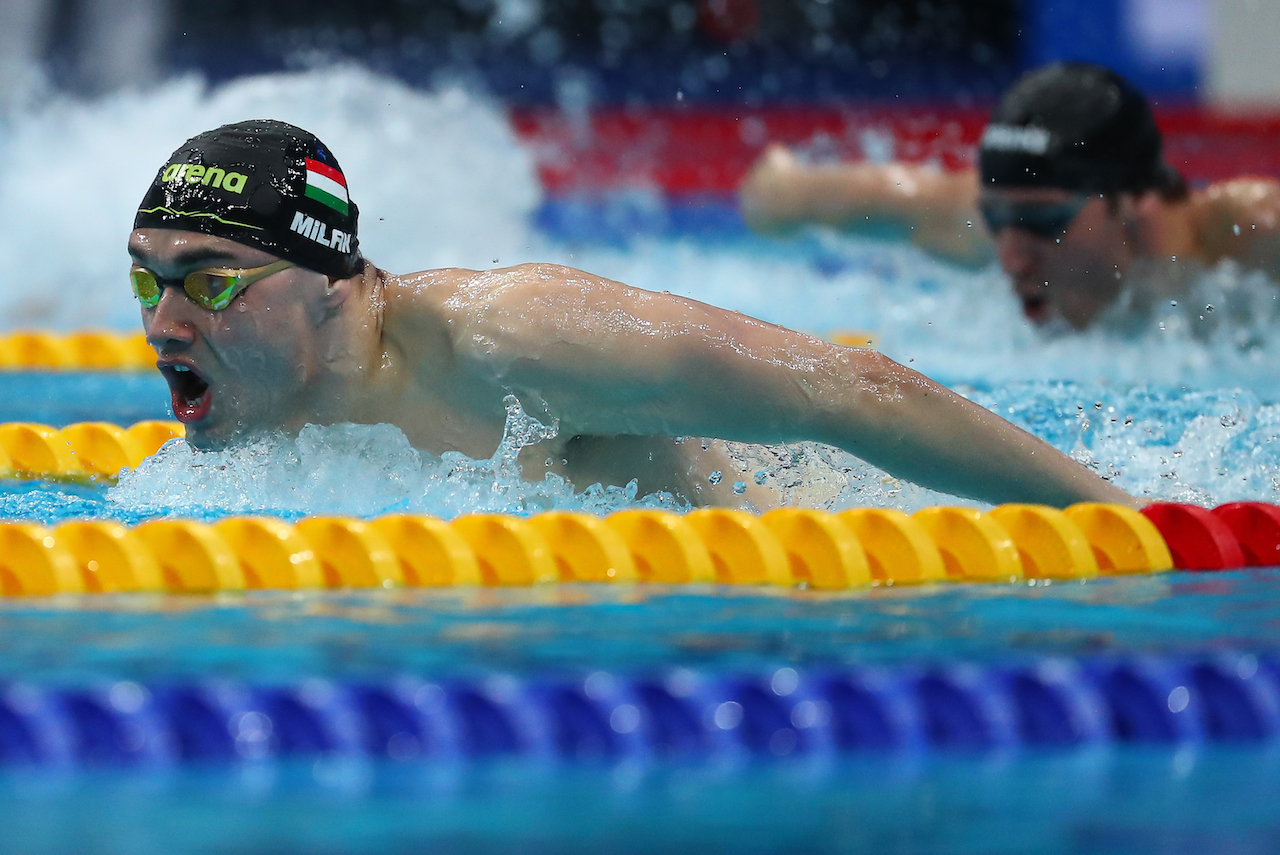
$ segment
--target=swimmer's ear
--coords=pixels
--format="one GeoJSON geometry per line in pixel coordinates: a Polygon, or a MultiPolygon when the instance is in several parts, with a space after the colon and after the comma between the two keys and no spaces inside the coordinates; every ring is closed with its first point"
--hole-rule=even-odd
{"type": "Polygon", "coordinates": [[[366,280],[376,281],[378,274],[378,270],[361,257],[357,270],[346,278],[338,278],[328,277],[324,297],[325,304],[332,308],[336,308],[358,293],[366,285],[366,280]]]}
{"type": "Polygon", "coordinates": [[[328,278],[324,295],[324,301],[330,307],[340,306],[358,291],[362,275],[357,275],[354,277],[339,279],[328,278]]]}

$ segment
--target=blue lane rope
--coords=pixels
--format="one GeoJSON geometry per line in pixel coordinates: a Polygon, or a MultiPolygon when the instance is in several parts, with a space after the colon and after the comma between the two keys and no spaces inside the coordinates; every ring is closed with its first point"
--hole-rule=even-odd
{"type": "Polygon", "coordinates": [[[467,680],[307,681],[286,687],[200,682],[143,685],[127,681],[73,689],[14,683],[0,690],[0,766],[172,765],[188,762],[249,762],[302,756],[337,755],[452,763],[501,754],[566,761],[701,760],[876,752],[889,755],[1136,743],[1174,745],[1203,742],[1261,744],[1280,736],[1280,659],[1238,652],[1173,658],[1041,659],[1013,666],[966,664],[780,669],[761,673],[713,674],[678,669],[659,674],[516,678],[502,675],[467,680]]]}

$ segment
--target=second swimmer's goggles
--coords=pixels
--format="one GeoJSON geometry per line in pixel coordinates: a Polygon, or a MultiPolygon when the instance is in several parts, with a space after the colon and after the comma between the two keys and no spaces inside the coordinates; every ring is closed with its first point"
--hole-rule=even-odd
{"type": "Polygon", "coordinates": [[[225,309],[233,300],[253,283],[277,272],[296,266],[294,262],[282,259],[257,268],[239,269],[210,268],[194,271],[182,279],[158,277],[152,270],[136,265],[129,271],[134,294],[145,308],[153,308],[158,305],[165,287],[182,287],[188,297],[204,309],[215,311],[225,309]]]}
{"type": "Polygon", "coordinates": [[[1046,203],[1014,202],[1000,197],[985,197],[979,200],[980,211],[987,228],[994,237],[1004,228],[1017,228],[1041,238],[1050,239],[1061,238],[1090,197],[1079,195],[1059,203],[1046,203]]]}

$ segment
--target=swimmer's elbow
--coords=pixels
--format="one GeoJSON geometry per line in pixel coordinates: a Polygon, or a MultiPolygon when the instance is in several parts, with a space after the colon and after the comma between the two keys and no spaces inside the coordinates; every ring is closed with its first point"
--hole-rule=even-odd
{"type": "Polygon", "coordinates": [[[940,388],[926,377],[877,351],[849,349],[845,352],[840,374],[830,385],[833,394],[825,395],[815,402],[820,413],[819,418],[834,420],[829,426],[840,432],[851,424],[882,425],[905,416],[911,408],[912,400],[940,388]]]}
{"type": "Polygon", "coordinates": [[[917,373],[879,351],[869,348],[843,348],[841,355],[843,364],[848,367],[847,374],[860,387],[871,385],[879,386],[899,382],[908,377],[917,373]]]}

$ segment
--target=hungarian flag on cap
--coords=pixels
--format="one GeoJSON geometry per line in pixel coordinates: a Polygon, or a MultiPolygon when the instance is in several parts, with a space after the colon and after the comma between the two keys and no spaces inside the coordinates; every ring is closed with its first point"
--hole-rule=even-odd
{"type": "Polygon", "coordinates": [[[305,161],[307,176],[305,195],[334,209],[344,216],[347,216],[349,199],[344,175],[336,169],[308,157],[305,161]]]}

